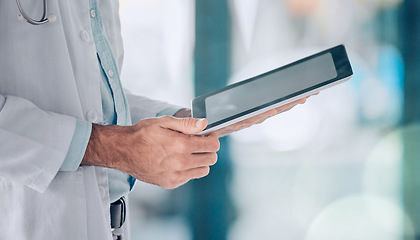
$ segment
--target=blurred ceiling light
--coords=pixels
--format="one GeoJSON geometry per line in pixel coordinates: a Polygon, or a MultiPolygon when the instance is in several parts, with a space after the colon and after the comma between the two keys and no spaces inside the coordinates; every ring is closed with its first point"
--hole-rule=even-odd
{"type": "Polygon", "coordinates": [[[401,205],[387,199],[372,195],[354,195],[335,202],[331,204],[322,211],[313,222],[306,236],[305,240],[316,240],[320,239],[327,240],[352,240],[356,239],[361,240],[370,240],[374,239],[389,240],[402,239],[403,236],[409,237],[413,235],[413,228],[412,224],[403,210],[401,205]],[[407,224],[403,227],[403,222],[407,224]]]}
{"type": "Polygon", "coordinates": [[[401,127],[386,135],[381,139],[373,149],[366,162],[363,177],[363,190],[365,194],[380,196],[398,202],[402,202],[402,181],[403,177],[402,174],[404,147],[403,139],[405,134],[408,132],[420,133],[420,126],[410,126],[408,127],[401,127]]]}

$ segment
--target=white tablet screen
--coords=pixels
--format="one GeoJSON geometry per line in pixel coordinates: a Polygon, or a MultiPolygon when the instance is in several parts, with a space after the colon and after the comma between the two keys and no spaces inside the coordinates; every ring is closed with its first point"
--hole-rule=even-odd
{"type": "Polygon", "coordinates": [[[205,98],[206,114],[206,118],[210,124],[259,106],[263,104],[268,103],[287,96],[291,94],[335,78],[337,74],[331,53],[327,53],[322,55],[278,71],[272,74],[266,75],[259,79],[227,90],[205,98]]]}

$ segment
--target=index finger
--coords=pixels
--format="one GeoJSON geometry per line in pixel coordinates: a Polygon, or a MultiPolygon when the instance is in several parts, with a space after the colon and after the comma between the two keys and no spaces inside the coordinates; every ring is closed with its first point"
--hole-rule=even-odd
{"type": "Polygon", "coordinates": [[[200,153],[213,152],[217,152],[220,148],[220,143],[218,137],[216,133],[212,132],[212,133],[205,135],[189,135],[188,138],[188,142],[191,148],[192,149],[190,149],[192,153],[200,153]]]}

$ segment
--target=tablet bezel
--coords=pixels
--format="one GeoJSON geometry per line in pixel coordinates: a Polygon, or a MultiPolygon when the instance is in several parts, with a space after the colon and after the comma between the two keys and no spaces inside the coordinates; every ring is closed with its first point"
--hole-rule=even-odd
{"type": "Polygon", "coordinates": [[[322,90],[346,81],[352,77],[353,73],[347,53],[344,45],[338,45],[338,46],[328,49],[296,61],[286,65],[267,72],[256,76],[230,85],[215,91],[194,98],[192,102],[192,116],[195,118],[206,118],[206,107],[205,102],[207,98],[216,94],[223,92],[241,85],[246,84],[252,81],[256,81],[266,76],[296,65],[306,61],[320,56],[329,53],[331,54],[337,75],[336,77],[313,86],[301,90],[275,100],[247,110],[210,124],[206,128],[201,134],[208,133],[256,115],[269,110],[289,103],[304,97],[309,96],[322,90]]]}

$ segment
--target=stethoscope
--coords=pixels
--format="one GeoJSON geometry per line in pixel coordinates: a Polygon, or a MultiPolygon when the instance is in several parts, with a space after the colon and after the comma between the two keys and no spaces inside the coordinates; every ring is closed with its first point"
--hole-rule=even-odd
{"type": "Polygon", "coordinates": [[[48,22],[53,22],[56,20],[56,16],[53,14],[51,14],[48,18],[47,15],[47,0],[43,0],[43,15],[41,19],[37,21],[37,20],[32,19],[31,17],[27,15],[22,6],[20,0],[16,0],[19,10],[21,14],[20,16],[19,16],[21,20],[26,21],[31,24],[34,25],[40,25],[44,24],[48,22]]]}

